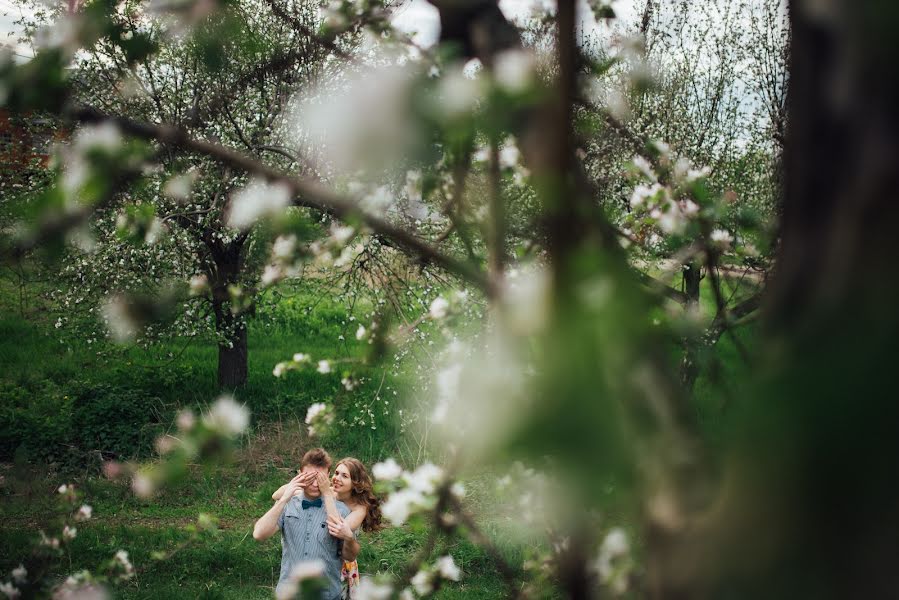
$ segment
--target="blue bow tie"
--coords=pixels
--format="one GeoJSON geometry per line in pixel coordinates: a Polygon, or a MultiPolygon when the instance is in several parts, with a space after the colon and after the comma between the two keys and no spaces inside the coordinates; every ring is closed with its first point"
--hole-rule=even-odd
{"type": "Polygon", "coordinates": [[[310,507],[322,507],[322,500],[323,499],[320,498],[310,501],[304,499],[301,501],[302,509],[304,510],[310,507]]]}

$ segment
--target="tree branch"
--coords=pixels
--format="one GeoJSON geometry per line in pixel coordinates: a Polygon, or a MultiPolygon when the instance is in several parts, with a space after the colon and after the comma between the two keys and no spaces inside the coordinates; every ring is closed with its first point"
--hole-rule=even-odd
{"type": "Polygon", "coordinates": [[[357,218],[374,231],[425,262],[431,263],[459,276],[492,298],[494,291],[485,274],[477,267],[442,253],[425,241],[385,220],[361,211],[355,201],[339,195],[320,184],[287,175],[247,156],[215,143],[193,139],[182,129],[166,125],[156,125],[139,122],[123,117],[105,114],[91,107],[85,106],[71,109],[67,116],[84,123],[112,122],[125,133],[145,140],[154,140],[165,145],[201,153],[221,163],[261,177],[267,180],[285,184],[294,196],[294,205],[320,210],[339,219],[357,218]]]}

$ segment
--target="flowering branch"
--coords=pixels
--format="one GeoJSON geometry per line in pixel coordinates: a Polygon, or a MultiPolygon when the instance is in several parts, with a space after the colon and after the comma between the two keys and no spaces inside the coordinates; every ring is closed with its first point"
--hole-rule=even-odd
{"type": "Polygon", "coordinates": [[[287,186],[294,198],[294,205],[317,209],[340,219],[351,217],[358,218],[375,232],[391,240],[400,248],[419,257],[422,261],[434,264],[462,278],[487,294],[492,296],[492,288],[483,272],[477,267],[444,254],[429,244],[409,232],[382,219],[359,210],[355,202],[337,194],[320,184],[284,174],[277,170],[247,156],[215,143],[193,139],[183,129],[167,125],[155,125],[136,121],[125,117],[109,115],[91,107],[84,106],[70,110],[68,115],[75,120],[87,123],[111,122],[127,134],[144,139],[157,141],[163,144],[202,153],[224,164],[287,186]]]}

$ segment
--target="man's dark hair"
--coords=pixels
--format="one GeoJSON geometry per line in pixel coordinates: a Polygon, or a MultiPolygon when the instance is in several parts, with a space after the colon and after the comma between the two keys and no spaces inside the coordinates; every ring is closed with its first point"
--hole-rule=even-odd
{"type": "Polygon", "coordinates": [[[325,468],[329,471],[332,463],[331,456],[322,448],[314,448],[305,453],[302,458],[300,468],[302,468],[308,465],[325,468]]]}

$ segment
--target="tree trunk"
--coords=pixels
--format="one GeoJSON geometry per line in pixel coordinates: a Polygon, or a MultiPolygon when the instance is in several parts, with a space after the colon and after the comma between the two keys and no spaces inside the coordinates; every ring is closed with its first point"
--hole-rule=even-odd
{"type": "Polygon", "coordinates": [[[239,285],[241,272],[243,268],[242,253],[245,236],[241,235],[235,240],[228,244],[213,243],[210,247],[214,267],[209,274],[212,288],[212,300],[216,323],[216,329],[221,338],[218,348],[218,365],[217,376],[219,388],[232,390],[246,384],[248,376],[248,335],[245,318],[240,312],[244,307],[233,308],[230,287],[239,285]]]}
{"type": "Polygon", "coordinates": [[[899,553],[899,404],[896,400],[895,360],[899,353],[899,313],[894,305],[899,289],[895,276],[899,255],[896,231],[899,215],[899,42],[899,3],[853,0],[797,0],[789,4],[792,32],[785,198],[777,270],[764,309],[765,337],[761,363],[753,381],[746,381],[739,429],[734,432],[727,496],[707,558],[718,588],[710,597],[755,598],[896,598],[899,582],[895,561],[899,553]]]}
{"type": "MultiPolygon", "coordinates": [[[[684,352],[681,365],[681,381],[686,392],[690,393],[694,385],[699,373],[698,357],[700,344],[705,342],[701,339],[684,339],[684,352]]],[[[688,312],[697,310],[700,298],[701,267],[698,261],[694,260],[687,264],[683,273],[684,291],[688,298],[685,308],[688,312]]]]}
{"type": "Polygon", "coordinates": [[[242,319],[231,317],[230,322],[225,326],[226,330],[234,332],[228,341],[219,343],[218,350],[218,386],[222,389],[233,389],[246,384],[248,375],[248,359],[247,328],[242,319]]]}

